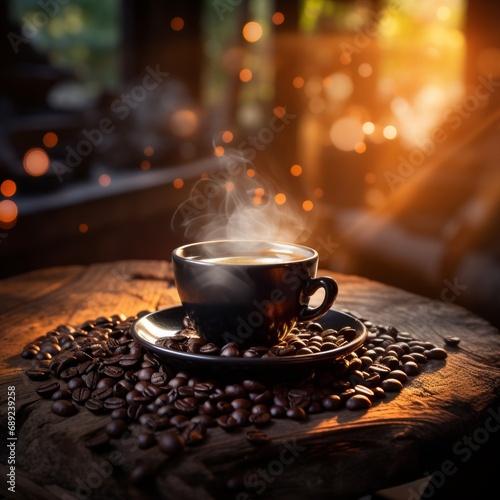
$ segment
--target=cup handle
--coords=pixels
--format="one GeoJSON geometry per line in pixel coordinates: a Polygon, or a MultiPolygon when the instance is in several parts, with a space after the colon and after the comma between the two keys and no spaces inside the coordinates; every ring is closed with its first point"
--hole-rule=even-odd
{"type": "Polygon", "coordinates": [[[310,309],[307,306],[301,311],[299,321],[311,321],[325,314],[330,308],[336,299],[338,294],[338,283],[331,277],[324,276],[317,278],[313,278],[307,281],[304,288],[303,293],[308,297],[314,294],[318,289],[323,288],[325,292],[325,296],[322,303],[318,307],[310,309]]]}

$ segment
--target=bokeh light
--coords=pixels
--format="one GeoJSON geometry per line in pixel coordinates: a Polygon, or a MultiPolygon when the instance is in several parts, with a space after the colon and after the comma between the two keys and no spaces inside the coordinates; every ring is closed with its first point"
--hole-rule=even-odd
{"type": "Polygon", "coordinates": [[[187,137],[193,134],[196,130],[198,126],[198,118],[196,114],[191,110],[187,109],[180,109],[175,111],[174,111],[170,117],[169,125],[171,130],[173,134],[179,137],[187,137]]]}
{"type": "Polygon", "coordinates": [[[323,85],[328,95],[333,99],[341,101],[347,99],[352,94],[354,87],[353,81],[350,76],[342,72],[338,72],[326,77],[323,81],[323,85]]]}
{"type": "Polygon", "coordinates": [[[88,232],[88,225],[85,223],[81,223],[78,229],[80,233],[84,234],[88,232]]]}
{"type": "Polygon", "coordinates": [[[354,150],[354,151],[360,154],[364,153],[366,151],[367,147],[365,143],[363,142],[359,142],[355,145],[354,150]]]}
{"type": "Polygon", "coordinates": [[[299,89],[303,87],[305,82],[303,77],[299,76],[297,76],[292,80],[292,84],[294,88],[299,89]]]}
{"type": "Polygon", "coordinates": [[[150,157],[152,156],[154,152],[154,148],[151,146],[146,146],[144,149],[144,155],[148,157],[150,157]]]}
{"type": "Polygon", "coordinates": [[[175,17],[171,20],[170,24],[171,28],[175,31],[181,31],[184,27],[185,23],[183,19],[180,17],[175,17]]]}
{"type": "Polygon", "coordinates": [[[247,68],[243,68],[239,73],[239,77],[242,82],[248,82],[252,79],[253,75],[252,71],[251,70],[247,68]]]}
{"type": "Polygon", "coordinates": [[[397,129],[393,125],[389,125],[384,128],[383,133],[384,137],[389,140],[394,139],[397,135],[397,129]]]}
{"type": "Polygon", "coordinates": [[[302,173],[302,168],[300,165],[296,164],[294,164],[290,169],[291,174],[296,177],[300,176],[302,173]]]}
{"type": "Polygon", "coordinates": [[[1,185],[0,186],[0,192],[3,196],[8,197],[10,197],[14,195],[17,189],[16,183],[14,181],[10,180],[6,179],[8,180],[3,181],[1,185]]]}
{"type": "Polygon", "coordinates": [[[277,106],[273,108],[273,113],[275,117],[279,118],[283,118],[286,114],[286,109],[282,106],[277,106]]]}
{"type": "Polygon", "coordinates": [[[367,174],[366,172],[364,179],[367,184],[374,184],[376,181],[376,175],[372,172],[368,172],[367,174]]]}
{"type": "Polygon", "coordinates": [[[142,160],[140,164],[140,168],[143,170],[149,170],[151,167],[151,163],[147,160],[142,160]]]}
{"type": "Polygon", "coordinates": [[[214,149],[214,155],[219,157],[223,155],[224,155],[225,150],[223,146],[216,146],[214,149]]]}
{"type": "Polygon", "coordinates": [[[375,126],[373,122],[368,121],[364,123],[363,122],[362,129],[363,133],[367,135],[368,135],[372,134],[375,130],[375,126]]]}
{"type": "Polygon", "coordinates": [[[283,13],[278,11],[272,15],[272,20],[273,24],[277,25],[281,25],[285,21],[285,17],[283,13]]]}
{"type": "Polygon", "coordinates": [[[286,201],[286,195],[282,193],[277,193],[279,194],[276,194],[274,199],[275,199],[276,204],[281,205],[283,205],[286,201]]]}
{"type": "Polygon", "coordinates": [[[258,22],[252,21],[245,24],[242,31],[244,39],[249,42],[253,43],[258,41],[262,36],[263,31],[262,30],[262,26],[258,22]]]}
{"type": "Polygon", "coordinates": [[[28,150],[24,156],[23,161],[23,166],[25,170],[28,174],[36,177],[44,174],[48,171],[50,163],[49,158],[47,154],[43,149],[39,148],[33,148],[28,150]]]}
{"type": "Polygon", "coordinates": [[[48,148],[52,148],[56,146],[58,142],[58,137],[56,133],[52,132],[47,132],[43,137],[43,141],[44,145],[48,148]]]}
{"type": "Polygon", "coordinates": [[[334,146],[343,151],[350,151],[354,150],[357,144],[363,141],[364,135],[361,122],[357,118],[351,117],[343,117],[334,122],[330,130],[330,138],[334,146]]]}
{"type": "Polygon", "coordinates": [[[373,71],[373,70],[372,66],[368,63],[362,63],[358,68],[358,72],[361,77],[366,78],[372,75],[373,71]]]}
{"type": "Polygon", "coordinates": [[[173,187],[176,189],[180,189],[184,186],[184,182],[183,179],[179,178],[176,178],[173,182],[173,187]]]}
{"type": "Polygon", "coordinates": [[[222,141],[226,143],[230,143],[233,139],[234,137],[232,132],[230,131],[224,131],[222,134],[222,141]]]}
{"type": "Polygon", "coordinates": [[[18,215],[18,209],[16,204],[11,200],[4,200],[0,202],[0,223],[1,227],[6,228],[12,227],[15,223],[18,215]]]}
{"type": "Polygon", "coordinates": [[[252,168],[248,168],[246,172],[247,176],[251,178],[255,177],[256,173],[254,169],[252,168]]]}
{"type": "Polygon", "coordinates": [[[98,181],[101,187],[108,187],[111,183],[111,177],[107,174],[101,174],[99,177],[98,181]]]}
{"type": "Polygon", "coordinates": [[[310,200],[306,200],[302,203],[302,207],[304,211],[311,211],[314,207],[314,205],[312,201],[310,200]]]}
{"type": "Polygon", "coordinates": [[[324,190],[321,188],[319,187],[314,189],[313,194],[315,198],[322,198],[324,195],[324,190]]]}

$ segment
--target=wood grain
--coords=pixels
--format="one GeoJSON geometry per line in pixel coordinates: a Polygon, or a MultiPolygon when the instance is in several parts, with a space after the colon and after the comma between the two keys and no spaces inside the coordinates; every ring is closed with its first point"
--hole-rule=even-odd
{"type": "MultiPolygon", "coordinates": [[[[242,430],[230,433],[210,428],[206,443],[189,449],[178,459],[168,459],[157,449],[139,450],[133,433],[114,441],[112,448],[101,453],[91,452],[83,444],[84,438],[104,428],[110,416],[95,416],[84,410],[70,418],[57,417],[50,412],[50,402],[39,399],[34,390],[39,383],[28,380],[24,372],[32,363],[19,356],[25,344],[61,324],[75,325],[97,316],[121,313],[131,317],[141,311],[169,307],[179,303],[169,263],[162,261],[120,261],[112,263],[44,269],[0,281],[2,429],[6,426],[5,401],[8,386],[16,386],[16,492],[26,499],[85,498],[99,499],[180,498],[353,498],[424,476],[450,461],[457,469],[454,479],[463,473],[467,451],[464,438],[470,436],[486,440],[484,447],[497,437],[487,424],[500,421],[500,333],[485,321],[460,307],[435,301],[359,277],[328,273],[338,281],[340,290],[335,309],[346,309],[377,324],[393,325],[417,338],[444,346],[444,336],[455,335],[462,339],[458,348],[449,348],[447,360],[429,362],[418,376],[411,379],[400,393],[388,397],[365,412],[336,411],[310,415],[308,421],[274,420],[266,430],[271,439],[270,445],[256,447],[246,442],[242,430]],[[158,464],[154,488],[143,490],[130,486],[129,475],[135,465],[146,462],[158,464]],[[255,494],[249,495],[228,490],[225,485],[228,479],[246,474],[254,469],[255,494]]],[[[3,479],[6,472],[7,450],[3,442],[0,454],[3,479]]],[[[8,495],[6,483],[2,481],[0,491],[8,495]]]]}

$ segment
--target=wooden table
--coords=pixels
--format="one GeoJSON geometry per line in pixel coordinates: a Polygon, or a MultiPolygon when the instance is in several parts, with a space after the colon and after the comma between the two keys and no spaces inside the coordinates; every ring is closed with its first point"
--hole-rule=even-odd
{"type": "Polygon", "coordinates": [[[156,479],[157,490],[144,491],[129,485],[127,478],[137,460],[166,461],[159,449],[139,450],[131,436],[112,443],[124,463],[110,465],[112,451],[98,453],[87,449],[82,442],[83,436],[104,427],[109,420],[108,415],[96,416],[85,410],[68,419],[51,414],[49,401],[41,399],[34,391],[39,383],[29,380],[24,372],[33,362],[20,356],[24,345],[60,324],[79,324],[88,319],[120,313],[131,316],[142,310],[163,308],[179,304],[169,263],[161,261],[124,261],[87,266],[72,266],[39,270],[3,280],[0,285],[2,439],[0,491],[10,497],[6,478],[11,441],[7,441],[7,394],[10,386],[15,388],[15,484],[16,498],[30,499],[83,498],[201,498],[355,498],[434,474],[428,495],[419,483],[402,486],[400,498],[417,499],[423,491],[425,498],[449,498],[457,492],[476,494],[495,481],[494,473],[498,471],[498,445],[500,433],[500,334],[486,322],[454,304],[435,301],[359,277],[333,274],[341,287],[335,309],[347,309],[378,324],[392,325],[416,337],[444,347],[444,336],[455,335],[462,338],[458,348],[448,348],[448,359],[422,365],[422,372],[407,383],[402,391],[376,404],[367,411],[355,412],[346,409],[310,415],[307,421],[277,420],[266,430],[271,439],[271,444],[256,447],[246,442],[241,432],[228,433],[218,428],[209,429],[209,438],[201,445],[187,449],[181,457],[162,465],[156,479]],[[242,474],[249,466],[261,469],[260,486],[254,495],[226,490],[226,479],[242,474]]]}

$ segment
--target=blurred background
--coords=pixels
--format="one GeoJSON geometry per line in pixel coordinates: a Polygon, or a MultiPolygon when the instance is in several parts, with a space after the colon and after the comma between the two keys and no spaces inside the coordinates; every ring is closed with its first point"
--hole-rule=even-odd
{"type": "Polygon", "coordinates": [[[181,1],[141,0],[7,0],[0,3],[2,29],[0,95],[0,278],[43,267],[131,259],[168,259],[173,248],[193,240],[239,236],[294,240],[318,249],[323,267],[376,279],[448,303],[460,303],[500,327],[500,4],[484,0],[233,0],[181,1]]]}

